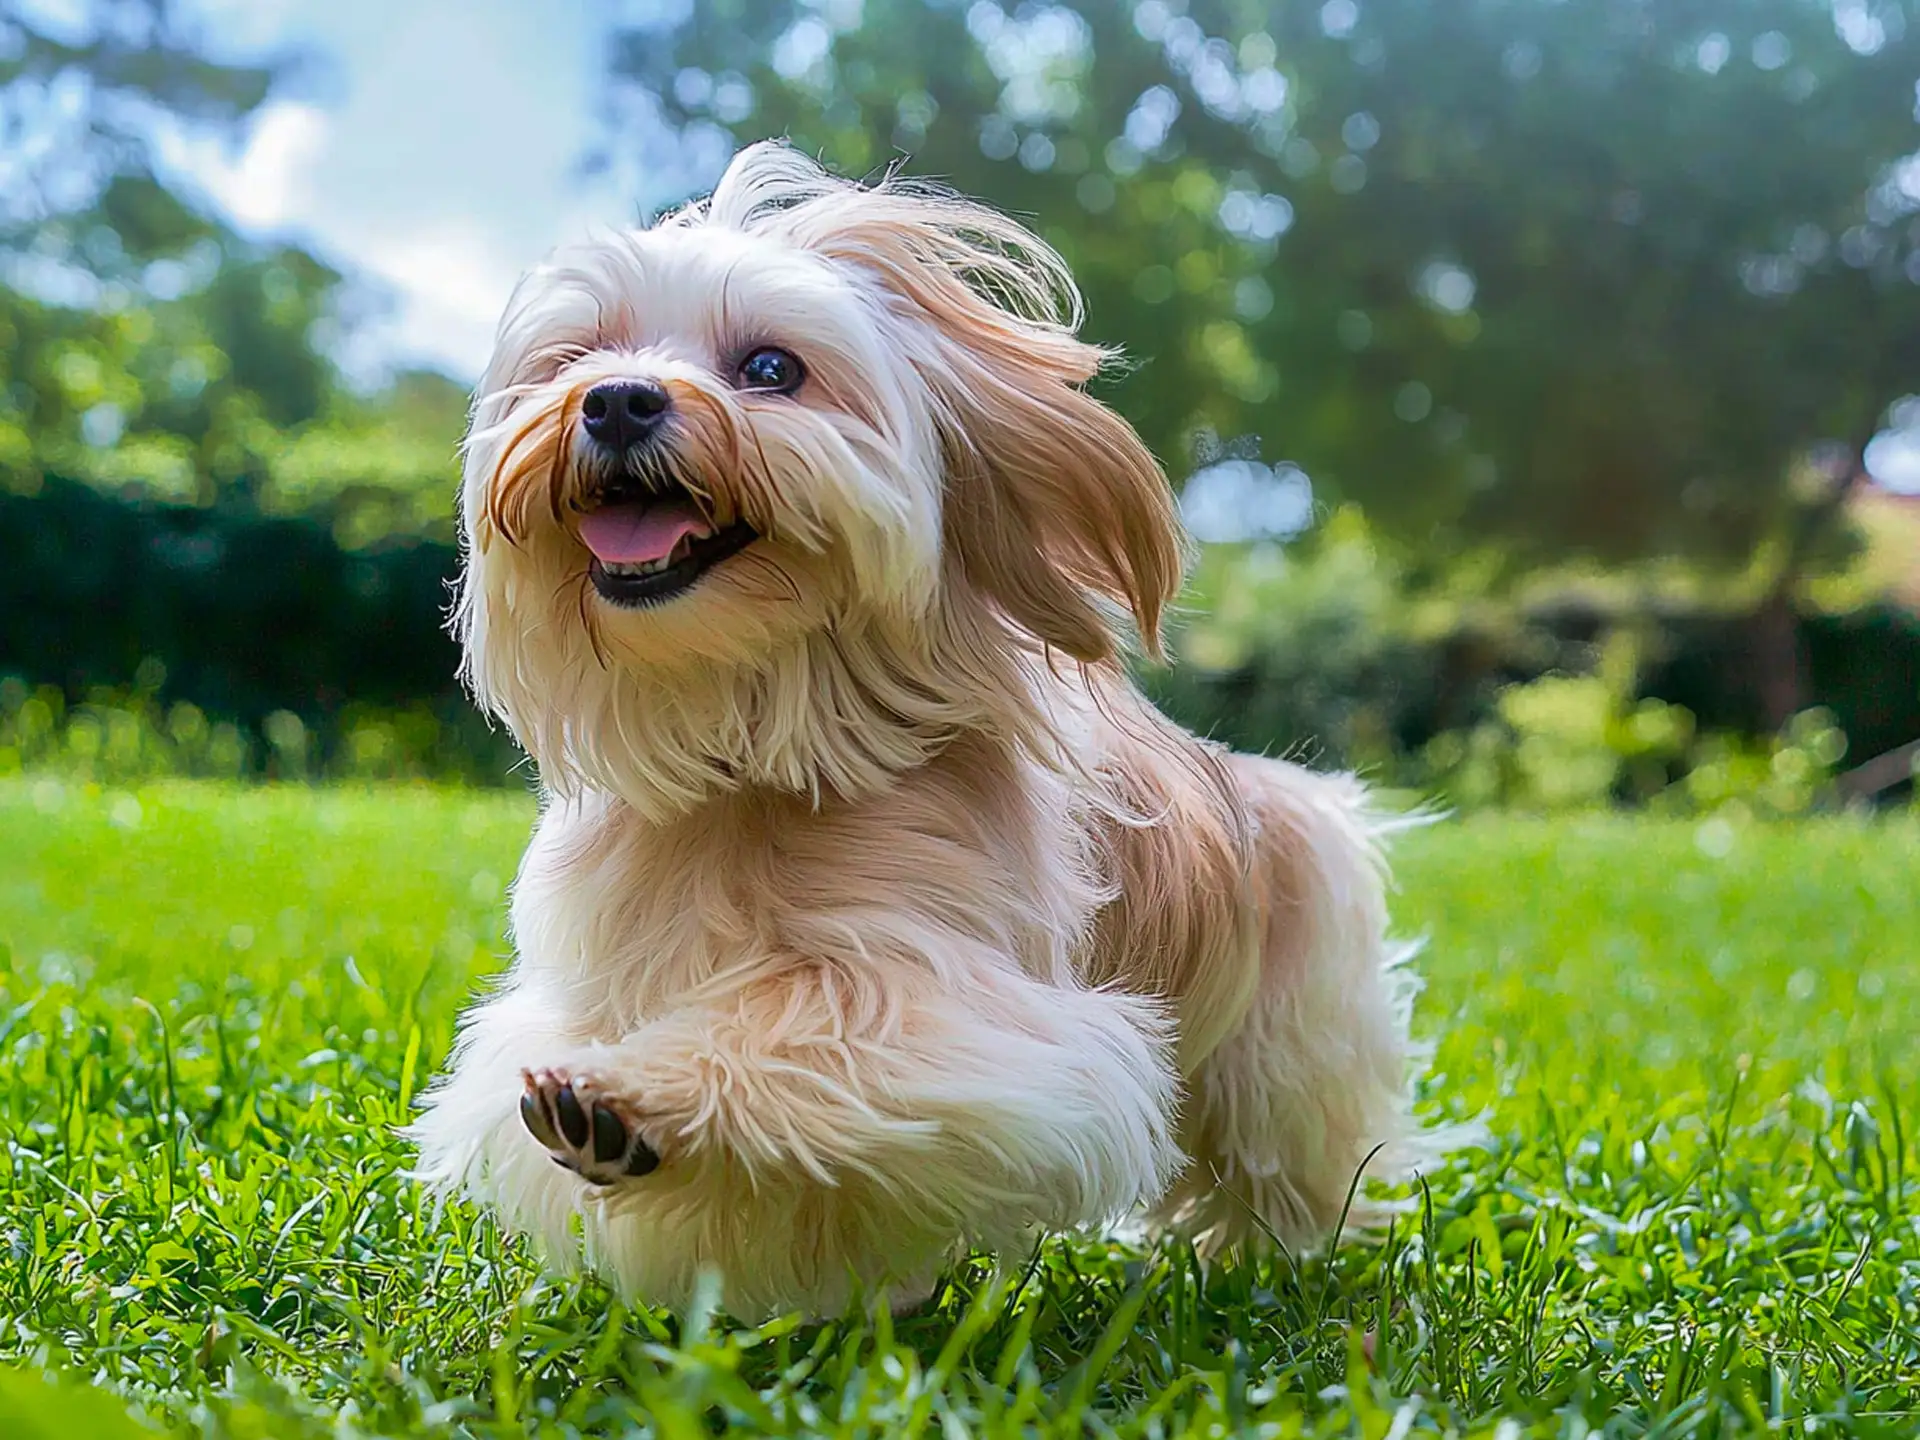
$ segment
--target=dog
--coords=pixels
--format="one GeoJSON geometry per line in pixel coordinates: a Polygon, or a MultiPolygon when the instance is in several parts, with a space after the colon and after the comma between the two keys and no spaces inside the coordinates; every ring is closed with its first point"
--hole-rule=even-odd
{"type": "Polygon", "coordinates": [[[450,1062],[411,1127],[425,1182],[475,1199],[557,1265],[585,1264],[640,1301],[683,1306],[712,1269],[733,1314],[830,1313],[874,1291],[921,1297],[969,1246],[1007,1255],[1042,1233],[1135,1215],[1190,1235],[1205,1254],[1273,1239],[1300,1249],[1385,1212],[1361,1176],[1393,1182],[1441,1153],[1444,1135],[1412,1120],[1414,978],[1388,937],[1380,819],[1359,782],[1203,743],[1154,711],[1128,679],[1129,651],[1154,654],[1189,553],[1166,476],[1132,429],[1084,388],[1112,356],[1078,337],[1082,303],[1063,259],[1001,213],[896,175],[859,185],[774,142],[740,152],[709,197],[644,228],[558,253],[521,282],[500,325],[463,454],[463,571],[455,617],[466,684],[536,762],[543,804],[511,898],[512,970],[465,1016],[450,1062]]]}

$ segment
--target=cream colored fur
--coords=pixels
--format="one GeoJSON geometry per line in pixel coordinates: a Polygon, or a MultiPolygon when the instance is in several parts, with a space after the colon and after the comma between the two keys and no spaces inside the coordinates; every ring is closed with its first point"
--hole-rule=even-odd
{"type": "Polygon", "coordinates": [[[1037,1230],[1103,1222],[1141,1208],[1217,1247],[1272,1234],[1303,1247],[1330,1234],[1362,1164],[1391,1182],[1435,1151],[1409,1117],[1411,980],[1388,941],[1377,826],[1357,783],[1210,747],[1162,719],[1132,690],[1119,660],[1125,633],[1156,645],[1161,611],[1179,585],[1184,546],[1162,473],[1129,429],[1081,388],[1106,357],[1075,338],[1079,302],[1058,256],[992,211],[896,180],[858,188],[780,146],[741,154],[706,205],[559,257],[521,284],[476,403],[463,495],[466,566],[459,612],[469,683],[540,764],[543,812],[513,893],[513,969],[468,1015],[448,1068],[412,1128],[427,1180],[478,1199],[562,1265],[581,1257],[638,1299],[678,1305],[710,1266],[735,1312],[832,1311],[865,1286],[923,1287],[960,1248],[1021,1246],[1037,1230]],[[575,435],[585,388],[615,377],[659,380],[674,397],[674,441],[719,522],[743,518],[763,537],[678,598],[645,610],[609,606],[590,588],[576,517],[593,484],[575,435]],[[654,1173],[599,1186],[557,1166],[518,1112],[528,1070],[566,1075],[619,1109],[661,1159],[654,1173]],[[735,391],[726,377],[743,348],[775,342],[803,358],[808,380],[794,396],[735,391]]]}

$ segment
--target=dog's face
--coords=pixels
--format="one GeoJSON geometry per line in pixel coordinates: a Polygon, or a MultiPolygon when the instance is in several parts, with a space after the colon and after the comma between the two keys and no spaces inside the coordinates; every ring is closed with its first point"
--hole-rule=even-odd
{"type": "Polygon", "coordinates": [[[504,544],[532,603],[544,584],[557,608],[548,623],[581,628],[611,665],[669,668],[750,661],[803,630],[824,626],[862,604],[920,613],[933,597],[940,545],[940,452],[927,388],[890,348],[892,321],[847,271],[821,256],[771,237],[701,223],[662,226],[573,254],[530,279],[506,325],[483,405],[492,412],[473,438],[465,509],[476,552],[504,544]]]}
{"type": "Polygon", "coordinates": [[[483,702],[507,718],[549,775],[569,767],[610,785],[649,763],[643,743],[622,741],[616,767],[591,727],[649,723],[663,745],[666,711],[691,723],[704,695],[715,734],[692,743],[719,774],[751,773],[781,727],[871,724],[877,708],[780,689],[909,681],[923,690],[987,684],[985,651],[1056,651],[1094,663],[1114,653],[1110,600],[1130,610],[1149,644],[1179,576],[1182,545],[1161,471],[1124,422],[1080,391],[1104,356],[1072,335],[1079,300],[1052,250],[1001,217],[955,199],[890,184],[866,190],[834,179],[792,150],[761,145],[737,158],[711,199],[649,229],[565,253],[524,280],[503,322],[469,435],[462,507],[468,566],[461,610],[469,676],[483,702]]]}

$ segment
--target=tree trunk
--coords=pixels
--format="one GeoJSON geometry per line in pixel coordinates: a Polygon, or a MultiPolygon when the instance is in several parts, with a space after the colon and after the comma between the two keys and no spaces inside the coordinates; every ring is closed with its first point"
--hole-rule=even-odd
{"type": "Polygon", "coordinates": [[[1769,733],[1779,733],[1793,716],[1806,707],[1807,696],[1805,656],[1794,606],[1792,587],[1774,586],[1768,593],[1752,620],[1752,648],[1755,665],[1754,679],[1762,720],[1769,733]]]}
{"type": "Polygon", "coordinates": [[[1838,468],[1828,489],[1796,515],[1781,566],[1751,619],[1755,693],[1765,725],[1775,734],[1814,699],[1808,692],[1807,659],[1798,624],[1796,597],[1806,572],[1832,527],[1843,519],[1847,505],[1866,476],[1864,443],[1853,446],[1842,468],[1838,468]]]}

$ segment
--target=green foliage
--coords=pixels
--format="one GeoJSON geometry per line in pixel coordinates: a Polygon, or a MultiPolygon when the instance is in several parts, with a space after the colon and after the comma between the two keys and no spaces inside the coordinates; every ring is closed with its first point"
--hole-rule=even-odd
{"type": "Polygon", "coordinates": [[[1290,547],[1209,547],[1182,602],[1173,637],[1174,665],[1147,673],[1147,688],[1162,707],[1224,743],[1252,751],[1310,751],[1345,765],[1394,765],[1404,748],[1404,734],[1437,706],[1442,667],[1410,596],[1408,578],[1393,554],[1378,547],[1361,517],[1349,509],[1333,516],[1309,539],[1290,547]]]}
{"type": "Polygon", "coordinates": [[[71,5],[56,19],[37,6],[0,2],[0,112],[13,150],[0,203],[0,256],[9,262],[0,295],[0,492],[34,493],[48,471],[206,504],[221,493],[259,490],[280,428],[317,416],[334,384],[333,370],[313,343],[340,276],[298,250],[248,244],[155,180],[150,151],[155,126],[172,123],[192,133],[228,135],[262,103],[284,66],[230,65],[210,57],[168,0],[71,5]]]}
{"type": "MultiPolygon", "coordinates": [[[[262,733],[271,712],[288,711],[317,736],[350,745],[357,712],[438,716],[432,731],[452,751],[438,773],[481,774],[506,765],[506,744],[482,740],[484,725],[454,684],[459,652],[442,625],[455,559],[450,545],[400,540],[353,552],[309,519],[269,517],[242,503],[210,508],[127,503],[70,482],[49,481],[38,497],[0,496],[0,675],[55,688],[71,703],[108,691],[107,704],[168,707],[182,701],[220,722],[262,733]]],[[[153,714],[154,728],[172,734],[174,720],[153,714]]]]}
{"type": "Polygon", "coordinates": [[[1443,734],[1428,744],[1422,758],[1449,801],[1468,806],[1500,805],[1548,810],[1602,806],[1614,800],[1630,767],[1652,775],[1637,798],[1647,799],[1665,792],[1668,766],[1687,758],[1694,725],[1689,712],[1656,699],[1636,702],[1623,697],[1601,676],[1550,675],[1505,687],[1497,697],[1496,716],[1467,731],[1443,734]]]}
{"type": "Polygon", "coordinates": [[[1172,666],[1142,675],[1153,698],[1184,724],[1245,750],[1302,754],[1471,809],[1504,804],[1545,811],[1622,803],[1695,811],[1732,803],[1777,816],[1834,801],[1831,783],[1843,759],[1858,765],[1920,732],[1920,621],[1896,607],[1841,596],[1842,614],[1802,608],[1793,625],[1812,703],[1771,733],[1757,691],[1752,596],[1765,568],[1717,579],[1669,562],[1601,570],[1569,563],[1514,576],[1496,549],[1439,557],[1381,535],[1349,507],[1293,543],[1208,547],[1171,630],[1172,666]]]}
{"type": "Polygon", "coordinates": [[[1659,699],[1626,699],[1601,676],[1550,676],[1509,686],[1498,694],[1497,716],[1465,732],[1447,732],[1427,745],[1419,774],[1444,800],[1464,807],[1543,811],[1594,809],[1630,799],[1664,813],[1726,813],[1788,819],[1839,802],[1834,786],[1838,763],[1847,752],[1847,738],[1824,709],[1801,712],[1776,738],[1756,740],[1719,732],[1696,737],[1693,715],[1659,699]]]}
{"type": "Polygon", "coordinates": [[[135,1422],[123,1405],[107,1394],[72,1381],[65,1382],[13,1368],[0,1368],[0,1425],[11,1440],[69,1440],[76,1435],[98,1440],[148,1440],[155,1432],[135,1422]]]}
{"type": "MultiPolygon", "coordinates": [[[[1003,1280],[961,1266],[929,1314],[742,1332],[705,1309],[683,1320],[622,1308],[590,1281],[540,1279],[525,1253],[459,1204],[439,1213],[412,1186],[394,1129],[445,1052],[469,985],[502,964],[502,897],[532,815],[527,797],[171,784],[123,791],[44,778],[0,782],[0,997],[1,1361],[67,1368],[185,1434],[207,1437],[785,1435],[1345,1435],[1574,1434],[1906,1433],[1920,1404],[1920,1334],[1912,1325],[1920,1171],[1910,1142],[1920,976],[1907,961],[1920,923],[1920,834],[1909,824],[1473,820],[1408,836],[1400,856],[1402,925],[1431,936],[1422,1027],[1439,1042],[1429,1107],[1488,1116],[1495,1146],[1435,1174],[1385,1246],[1200,1268],[1180,1248],[1055,1239],[1003,1280]]],[[[0,1372],[0,1406],[44,1398],[27,1376],[0,1372]]]]}
{"type": "Polygon", "coordinates": [[[465,389],[439,375],[403,375],[384,391],[362,397],[345,388],[316,342],[331,319],[339,277],[296,250],[258,250],[226,235],[219,243],[203,237],[181,257],[159,263],[179,269],[184,292],[167,300],[117,287],[89,308],[57,305],[0,287],[0,494],[37,495],[50,475],[77,478],[105,491],[201,505],[243,504],[267,513],[311,515],[357,547],[394,535],[450,538],[455,451],[464,423],[465,389]]]}
{"type": "Polygon", "coordinates": [[[913,168],[1029,216],[1067,254],[1088,294],[1092,330],[1141,362],[1113,395],[1163,456],[1178,462],[1195,436],[1250,437],[1305,468],[1323,499],[1361,502],[1379,527],[1439,549],[1491,538],[1529,555],[1687,553],[1739,564],[1761,540],[1800,523],[1802,459],[1845,474],[1888,407],[1920,378],[1920,296],[1907,217],[1920,203],[1903,161],[1913,146],[1913,77],[1920,32],[1895,4],[1834,7],[1805,0],[1434,4],[1429,0],[1273,5],[1214,0],[1072,5],[941,0],[715,0],[632,24],[614,62],[628,116],[661,116],[694,143],[720,128],[736,140],[781,133],[855,174],[909,152],[913,168]]]}
{"type": "Polygon", "coordinates": [[[330,525],[337,540],[348,549],[365,549],[393,539],[422,537],[449,544],[453,540],[458,472],[455,453],[467,421],[467,388],[433,372],[400,373],[387,388],[368,396],[335,391],[324,413],[287,435],[274,456],[260,506],[271,513],[311,517],[330,525]]]}
{"type": "Polygon", "coordinates": [[[355,701],[310,723],[290,709],[271,710],[251,724],[212,716],[189,700],[163,701],[157,692],[163,668],[152,662],[143,667],[151,688],[119,691],[95,690],[75,705],[55,686],[30,687],[15,677],[0,678],[0,776],[30,774],[115,785],[182,777],[248,780],[455,781],[491,786],[531,781],[517,748],[504,734],[490,729],[460,698],[388,708],[355,701]]]}
{"type": "Polygon", "coordinates": [[[1684,782],[1687,799],[1703,809],[1723,807],[1785,817],[1803,814],[1827,796],[1839,763],[1848,752],[1848,739],[1827,710],[1815,709],[1796,715],[1784,731],[1769,743],[1756,743],[1729,736],[1711,737],[1695,756],[1684,782]]]}

